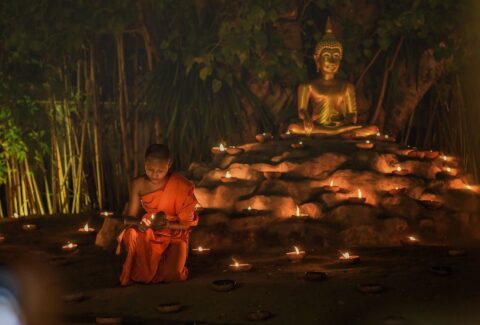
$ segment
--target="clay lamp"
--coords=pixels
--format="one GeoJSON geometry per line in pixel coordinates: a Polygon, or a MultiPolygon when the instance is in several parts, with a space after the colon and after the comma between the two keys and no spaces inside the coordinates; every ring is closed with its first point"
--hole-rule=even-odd
{"type": "Polygon", "coordinates": [[[86,234],[90,234],[95,233],[95,229],[91,227],[88,226],[88,224],[87,222],[84,226],[84,227],[79,228],[78,231],[79,233],[86,234]]]}
{"type": "Polygon", "coordinates": [[[71,242],[67,242],[66,244],[62,246],[62,250],[67,252],[71,252],[75,251],[78,247],[78,244],[71,242]]]}
{"type": "Polygon", "coordinates": [[[198,248],[193,248],[192,251],[193,254],[196,255],[208,255],[211,251],[211,249],[209,248],[205,248],[201,246],[196,247],[198,248]]]}
{"type": "Polygon", "coordinates": [[[226,152],[230,155],[236,155],[241,153],[244,152],[244,149],[234,146],[228,146],[230,147],[226,148],[226,152]]]}
{"type": "Polygon", "coordinates": [[[257,134],[255,138],[256,138],[257,141],[261,143],[266,142],[273,139],[273,136],[269,133],[264,133],[260,134],[257,134]]]}
{"type": "Polygon", "coordinates": [[[442,171],[444,174],[449,176],[453,176],[453,177],[457,175],[458,171],[457,169],[449,167],[448,165],[447,167],[445,167],[442,171]]]}
{"type": "Polygon", "coordinates": [[[277,172],[269,171],[267,172],[263,172],[264,176],[267,180],[270,180],[279,178],[282,174],[281,172],[277,172]]]}
{"type": "Polygon", "coordinates": [[[288,130],[284,133],[280,134],[280,138],[285,140],[288,139],[292,138],[295,136],[288,130]]]}
{"type": "Polygon", "coordinates": [[[397,187],[394,188],[389,190],[388,189],[388,193],[392,196],[395,196],[404,194],[406,192],[406,188],[402,187],[403,188],[397,187]]]}
{"type": "Polygon", "coordinates": [[[226,150],[226,149],[223,143],[220,143],[218,147],[212,147],[211,152],[214,154],[224,154],[226,150]]]}
{"type": "Polygon", "coordinates": [[[226,292],[230,291],[234,289],[236,285],[236,283],[234,280],[228,279],[218,279],[220,280],[215,280],[211,282],[211,288],[216,291],[222,292],[226,292]]]}
{"type": "Polygon", "coordinates": [[[362,193],[360,189],[357,190],[358,196],[354,197],[350,197],[348,198],[348,202],[354,204],[362,204],[366,202],[366,198],[362,196],[362,193]]]}
{"type": "Polygon", "coordinates": [[[406,239],[401,241],[402,245],[407,246],[418,246],[420,243],[419,239],[416,236],[410,235],[405,238],[406,239]]]}
{"type": "Polygon", "coordinates": [[[360,261],[360,257],[357,255],[352,255],[348,252],[340,252],[339,261],[342,265],[343,264],[349,265],[356,264],[360,261]]]}
{"type": "Polygon", "coordinates": [[[295,218],[308,217],[308,214],[302,213],[301,212],[299,207],[297,204],[295,215],[292,215],[292,218],[295,218]]]}
{"type": "Polygon", "coordinates": [[[425,157],[429,159],[433,159],[432,160],[437,158],[440,154],[438,151],[428,150],[430,151],[425,152],[425,157]]]}
{"type": "Polygon", "coordinates": [[[119,325],[123,324],[124,321],[122,317],[116,316],[100,316],[95,318],[95,322],[96,324],[100,324],[119,325]]]}
{"type": "Polygon", "coordinates": [[[33,231],[37,229],[37,225],[33,224],[23,224],[22,227],[23,230],[28,231],[33,231]]]}
{"type": "Polygon", "coordinates": [[[244,272],[248,271],[252,269],[252,265],[248,263],[240,263],[234,259],[232,259],[234,263],[229,265],[229,269],[234,272],[244,272]]]}
{"type": "Polygon", "coordinates": [[[6,238],[3,234],[0,234],[0,243],[4,242],[6,238]]]}
{"type": "Polygon", "coordinates": [[[323,191],[328,192],[335,193],[339,191],[340,189],[340,187],[334,185],[334,181],[332,179],[329,184],[330,185],[323,186],[322,189],[323,191]]]}
{"type": "Polygon", "coordinates": [[[357,148],[364,149],[372,149],[374,147],[374,143],[373,143],[369,140],[367,140],[363,142],[358,142],[355,144],[357,148]]]}
{"type": "Polygon", "coordinates": [[[305,256],[305,251],[300,251],[297,246],[294,246],[294,251],[288,252],[286,254],[288,258],[289,259],[293,262],[298,262],[302,260],[305,256]]]}
{"type": "Polygon", "coordinates": [[[103,217],[110,217],[114,215],[114,213],[110,211],[104,210],[105,211],[101,211],[100,214],[103,217]]]}
{"type": "Polygon", "coordinates": [[[393,172],[393,174],[403,176],[409,174],[409,170],[405,169],[401,168],[403,167],[397,166],[393,172]]]}
{"type": "Polygon", "coordinates": [[[291,146],[291,148],[296,149],[302,148],[304,144],[302,143],[304,142],[300,141],[297,143],[293,143],[289,146],[291,146]]]}
{"type": "Polygon", "coordinates": [[[443,207],[443,203],[439,201],[431,200],[422,200],[420,201],[425,208],[432,210],[441,209],[439,208],[443,207]]]}
{"type": "Polygon", "coordinates": [[[384,289],[382,285],[375,283],[363,283],[357,285],[357,290],[365,294],[374,294],[382,292],[384,289]]]}
{"type": "Polygon", "coordinates": [[[242,213],[245,215],[255,215],[259,213],[260,211],[261,210],[254,209],[250,206],[246,207],[248,208],[242,210],[242,213]]]}
{"type": "Polygon", "coordinates": [[[221,182],[226,183],[233,183],[238,181],[238,178],[234,177],[232,177],[231,173],[228,171],[226,171],[226,173],[224,177],[221,177],[221,182]]]}
{"type": "Polygon", "coordinates": [[[179,302],[169,302],[171,303],[166,303],[158,305],[156,309],[161,313],[175,313],[181,310],[182,306],[179,302]]]}

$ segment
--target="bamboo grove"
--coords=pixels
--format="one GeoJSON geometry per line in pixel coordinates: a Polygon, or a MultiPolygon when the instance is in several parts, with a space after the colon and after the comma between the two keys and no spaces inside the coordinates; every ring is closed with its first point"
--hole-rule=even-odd
{"type": "Polygon", "coordinates": [[[424,148],[437,148],[463,157],[471,174],[478,178],[480,136],[473,131],[480,118],[467,81],[463,80],[458,69],[445,68],[441,76],[425,83],[425,93],[407,101],[399,90],[409,87],[418,89],[425,43],[434,48],[437,59],[462,64],[456,51],[469,36],[452,24],[469,6],[461,6],[455,1],[409,1],[397,2],[369,1],[370,16],[349,16],[362,1],[332,0],[293,1],[279,0],[254,1],[202,0],[120,0],[85,3],[81,1],[41,0],[35,2],[6,0],[0,4],[0,216],[72,214],[101,209],[122,210],[128,191],[129,179],[142,172],[142,156],[146,145],[155,142],[167,142],[173,150],[176,168],[186,168],[191,162],[209,160],[209,147],[223,140],[233,144],[250,140],[257,131],[281,132],[295,112],[295,85],[315,74],[311,54],[315,43],[321,36],[326,16],[332,16],[344,42],[346,55],[342,69],[343,76],[356,84],[360,95],[360,113],[364,123],[375,119],[383,130],[396,129],[402,142],[424,148]],[[391,107],[399,107],[402,118],[397,118],[391,107]],[[403,85],[402,79],[418,81],[403,85]]]}

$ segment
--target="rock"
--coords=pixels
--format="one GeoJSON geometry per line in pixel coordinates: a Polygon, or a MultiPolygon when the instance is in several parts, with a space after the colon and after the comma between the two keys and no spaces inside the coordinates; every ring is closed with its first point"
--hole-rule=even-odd
{"type": "Polygon", "coordinates": [[[269,196],[265,195],[256,195],[248,199],[236,203],[235,210],[238,211],[242,211],[250,206],[254,209],[261,210],[267,210],[271,212],[274,216],[281,218],[288,218],[295,214],[297,204],[291,197],[274,195],[269,196]]]}
{"type": "Polygon", "coordinates": [[[423,210],[421,206],[414,200],[408,197],[394,196],[396,197],[385,197],[381,202],[381,206],[384,210],[384,214],[390,217],[399,217],[408,219],[412,220],[417,218],[423,210]]]}
{"type": "Polygon", "coordinates": [[[474,213],[475,212],[480,211],[480,196],[476,193],[469,191],[454,189],[450,189],[445,193],[443,202],[444,202],[446,208],[453,211],[462,211],[474,213]]]}
{"type": "Polygon", "coordinates": [[[376,220],[379,213],[378,209],[374,207],[366,205],[352,205],[349,204],[345,205],[341,205],[335,208],[331,211],[327,213],[324,218],[328,222],[348,228],[354,226],[364,225],[368,225],[373,224],[376,220]]]}
{"type": "Polygon", "coordinates": [[[257,171],[247,164],[240,164],[236,163],[231,165],[228,169],[219,169],[219,168],[212,170],[206,174],[198,184],[198,185],[203,186],[210,186],[218,184],[221,178],[225,176],[227,170],[230,172],[231,176],[237,178],[245,183],[254,183],[264,179],[263,173],[257,171]]]}
{"type": "Polygon", "coordinates": [[[304,213],[308,214],[311,218],[319,219],[322,218],[323,214],[321,205],[319,203],[315,202],[310,202],[308,203],[307,203],[300,205],[300,210],[304,213]]]}
{"type": "Polygon", "coordinates": [[[394,235],[397,235],[405,233],[408,229],[408,224],[406,220],[402,218],[398,217],[394,217],[392,218],[388,218],[383,221],[383,226],[385,230],[386,233],[394,235]]]}
{"type": "Polygon", "coordinates": [[[254,216],[236,218],[232,218],[230,221],[229,225],[230,229],[235,230],[247,230],[260,228],[265,226],[273,221],[273,217],[264,215],[258,215],[254,216]]]}
{"type": "Polygon", "coordinates": [[[207,208],[221,209],[223,210],[232,211],[236,204],[239,199],[244,196],[252,193],[255,187],[253,186],[241,186],[236,183],[224,185],[224,184],[218,186],[214,188],[200,187],[196,187],[194,191],[195,196],[202,207],[207,208]]]}
{"type": "Polygon", "coordinates": [[[305,180],[296,180],[276,179],[271,180],[267,180],[262,182],[257,189],[256,193],[260,195],[272,195],[289,196],[293,198],[296,202],[303,202],[311,198],[314,193],[319,190],[321,186],[325,185],[324,183],[319,181],[305,180]]]}
{"type": "Polygon", "coordinates": [[[368,225],[356,225],[358,226],[348,228],[348,229],[341,231],[340,235],[343,239],[344,245],[347,246],[356,246],[360,245],[365,246],[377,245],[383,242],[380,237],[380,233],[376,230],[374,226],[368,225]]]}
{"type": "Polygon", "coordinates": [[[202,214],[199,218],[199,224],[203,226],[209,226],[221,223],[225,224],[229,222],[230,218],[224,213],[220,212],[213,212],[215,213],[202,214]]]}

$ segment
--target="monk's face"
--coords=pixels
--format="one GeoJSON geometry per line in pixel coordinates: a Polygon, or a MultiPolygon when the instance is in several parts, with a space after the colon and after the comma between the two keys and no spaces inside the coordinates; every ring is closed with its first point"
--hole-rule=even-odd
{"type": "Polygon", "coordinates": [[[154,158],[147,158],[145,162],[145,169],[146,175],[152,183],[160,183],[166,176],[168,172],[170,166],[170,162],[169,160],[165,160],[154,158]]]}

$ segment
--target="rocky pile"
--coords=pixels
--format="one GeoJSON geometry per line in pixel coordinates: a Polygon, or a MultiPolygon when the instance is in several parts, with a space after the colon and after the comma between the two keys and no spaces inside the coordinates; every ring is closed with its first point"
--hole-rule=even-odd
{"type": "Polygon", "coordinates": [[[479,203],[479,188],[462,172],[457,159],[434,151],[420,151],[413,148],[404,148],[383,136],[357,140],[336,138],[300,138],[284,134],[284,139],[275,140],[269,134],[257,137],[260,142],[234,147],[212,149],[214,158],[211,164],[191,164],[187,176],[196,183],[195,195],[200,203],[201,224],[192,234],[193,245],[208,245],[212,247],[252,247],[300,242],[321,246],[340,245],[346,246],[369,245],[398,245],[411,235],[426,243],[448,243],[477,236],[479,203]]]}

